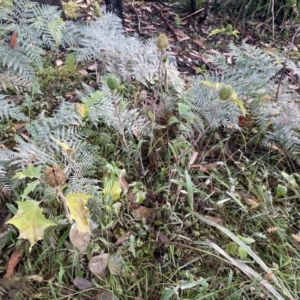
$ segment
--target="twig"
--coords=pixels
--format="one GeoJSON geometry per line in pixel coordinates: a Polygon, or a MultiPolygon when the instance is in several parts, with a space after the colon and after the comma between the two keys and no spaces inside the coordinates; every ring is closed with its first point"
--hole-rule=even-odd
{"type": "Polygon", "coordinates": [[[204,8],[202,8],[198,10],[187,16],[183,18],[181,18],[181,22],[182,21],[200,12],[204,10],[204,8]]]}

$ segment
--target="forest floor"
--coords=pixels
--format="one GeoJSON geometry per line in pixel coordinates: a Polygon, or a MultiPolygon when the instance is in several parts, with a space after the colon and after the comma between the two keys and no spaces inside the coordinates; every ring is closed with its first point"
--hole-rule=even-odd
{"type": "MultiPolygon", "coordinates": [[[[58,249],[44,249],[42,244],[29,255],[13,259],[12,248],[5,248],[5,261],[1,260],[1,272],[7,271],[7,266],[15,260],[19,264],[9,268],[17,270],[15,278],[7,284],[4,277],[0,279],[0,296],[2,286],[7,292],[2,299],[133,299],[137,300],[200,299],[216,300],[220,299],[299,299],[300,270],[299,266],[300,248],[297,239],[299,232],[299,166],[278,149],[263,147],[254,143],[248,143],[248,139],[254,141],[259,134],[253,120],[241,117],[239,125],[242,133],[219,131],[202,140],[204,145],[200,146],[206,166],[200,164],[195,151],[189,163],[195,185],[189,186],[187,175],[186,182],[175,182],[178,189],[166,191],[163,180],[166,173],[172,178],[173,170],[171,165],[154,165],[157,169],[149,174],[158,179],[151,181],[153,186],[147,187],[145,205],[135,210],[135,218],[125,213],[114,228],[93,236],[93,243],[100,248],[92,252],[102,253],[102,248],[112,252],[120,246],[123,257],[130,263],[131,271],[129,276],[120,277],[109,274],[106,279],[97,280],[88,271],[88,258],[72,250],[66,235],[59,237],[58,249]],[[274,203],[266,196],[275,191],[279,183],[290,191],[286,197],[274,197],[274,203]],[[187,196],[192,191],[194,195],[193,216],[186,211],[187,196]],[[285,298],[270,293],[269,281],[279,292],[284,291],[285,298]],[[166,201],[165,193],[170,193],[170,201],[166,201]],[[21,290],[25,293],[22,297],[17,293],[21,290]],[[257,280],[259,272],[262,281],[257,280]],[[282,172],[289,174],[283,178],[282,172]]],[[[288,20],[282,25],[272,26],[272,20],[240,22],[240,18],[232,16],[229,10],[214,11],[201,8],[192,15],[184,5],[147,1],[124,1],[125,32],[129,35],[137,35],[146,42],[164,32],[169,38],[169,53],[175,58],[182,76],[194,76],[219,71],[212,65],[207,55],[223,55],[230,66],[234,64],[233,58],[227,49],[230,42],[239,45],[242,41],[263,49],[267,53],[282,53],[283,57],[288,51],[293,59],[299,60],[300,40],[290,44],[293,34],[288,20]],[[228,25],[232,25],[231,30],[224,32],[228,25]],[[212,34],[216,29],[220,29],[220,33],[212,34]]],[[[92,86],[97,80],[95,61],[87,65],[80,65],[74,77],[68,75],[68,81],[59,82],[47,75],[43,84],[45,89],[44,100],[50,109],[57,104],[56,96],[62,96],[67,100],[73,99],[76,89],[80,89],[82,81],[92,86]]],[[[77,2],[79,9],[79,19],[89,20],[95,9],[93,2],[81,0],[77,2]]],[[[62,50],[51,62],[55,68],[64,63],[66,52],[62,50]]],[[[296,90],[300,90],[299,78],[287,70],[286,75],[296,90]]],[[[7,208],[0,208],[1,230],[5,226],[4,221],[11,217],[7,208]]],[[[117,153],[114,157],[117,162],[117,153]]]]}

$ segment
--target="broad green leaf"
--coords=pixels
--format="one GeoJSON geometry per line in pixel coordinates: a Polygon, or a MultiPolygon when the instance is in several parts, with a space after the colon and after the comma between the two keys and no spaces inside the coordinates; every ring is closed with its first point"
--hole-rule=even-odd
{"type": "Polygon", "coordinates": [[[191,107],[185,104],[179,103],[178,104],[178,111],[180,116],[183,116],[192,109],[189,108],[191,107]]]}
{"type": "Polygon", "coordinates": [[[247,245],[251,244],[255,242],[256,241],[252,238],[247,237],[239,236],[242,241],[247,245]]]}
{"type": "Polygon", "coordinates": [[[21,196],[23,200],[24,200],[29,193],[35,190],[36,186],[40,184],[40,181],[39,180],[35,180],[35,181],[28,183],[21,196]]]}
{"type": "Polygon", "coordinates": [[[72,218],[78,226],[76,227],[79,232],[90,232],[89,210],[88,209],[86,205],[90,197],[91,199],[91,195],[77,193],[73,194],[70,194],[66,196],[66,201],[72,218]]]}
{"type": "Polygon", "coordinates": [[[248,255],[247,251],[243,248],[241,247],[239,247],[238,250],[239,255],[241,259],[246,259],[248,255]]]}
{"type": "Polygon", "coordinates": [[[110,196],[113,201],[117,201],[120,197],[122,191],[120,181],[114,176],[105,176],[104,179],[104,184],[103,193],[104,197],[110,196]]]}
{"type": "Polygon", "coordinates": [[[174,116],[173,116],[169,118],[168,121],[168,125],[175,124],[173,123],[177,123],[180,121],[174,116]]]}
{"type": "Polygon", "coordinates": [[[32,178],[39,178],[41,174],[41,172],[42,166],[34,167],[31,163],[28,167],[21,172],[17,172],[14,176],[13,179],[17,179],[32,178]]]}
{"type": "Polygon", "coordinates": [[[277,196],[286,196],[287,194],[287,187],[280,184],[276,187],[276,192],[277,196]]]}
{"type": "Polygon", "coordinates": [[[235,243],[233,242],[228,244],[227,243],[226,249],[227,253],[232,254],[236,254],[238,247],[239,246],[235,243]]]}
{"type": "Polygon", "coordinates": [[[38,241],[43,239],[44,232],[48,227],[57,225],[54,222],[45,218],[42,212],[42,210],[39,206],[39,202],[32,200],[28,200],[23,202],[17,201],[18,206],[18,210],[16,214],[13,218],[6,222],[7,224],[11,224],[15,226],[19,230],[20,234],[19,233],[19,238],[27,239],[30,243],[31,247],[38,241]]]}

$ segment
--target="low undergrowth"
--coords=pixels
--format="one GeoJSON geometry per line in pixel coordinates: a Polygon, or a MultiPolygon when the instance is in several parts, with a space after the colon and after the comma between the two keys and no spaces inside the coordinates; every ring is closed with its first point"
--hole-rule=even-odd
{"type": "Polygon", "coordinates": [[[0,168],[1,182],[1,210],[4,214],[0,229],[0,297],[12,299],[274,299],[298,299],[299,273],[299,163],[298,153],[299,93],[281,73],[288,67],[297,77],[300,73],[298,64],[289,60],[284,63],[282,57],[268,55],[260,49],[246,45],[230,45],[231,64],[223,57],[208,57],[212,72],[192,78],[182,78],[178,72],[172,56],[167,52],[169,42],[164,33],[146,45],[134,37],[126,37],[117,18],[108,14],[89,23],[62,22],[55,10],[44,8],[39,10],[22,1],[17,2],[36,18],[27,31],[10,16],[18,13],[18,7],[8,6],[0,14],[4,21],[0,27],[2,62],[0,82],[2,87],[0,168]],[[62,97],[83,80],[78,67],[95,63],[95,72],[89,79],[97,80],[98,86],[83,85],[83,90],[67,101],[62,97]],[[59,68],[45,58],[47,48],[58,52],[60,46],[67,48],[66,62],[59,68]],[[34,49],[28,47],[29,39],[39,40],[34,49]],[[57,26],[54,37],[51,26],[57,26]],[[7,58],[15,59],[15,67],[7,58]],[[279,94],[273,86],[280,88],[279,94]]]}

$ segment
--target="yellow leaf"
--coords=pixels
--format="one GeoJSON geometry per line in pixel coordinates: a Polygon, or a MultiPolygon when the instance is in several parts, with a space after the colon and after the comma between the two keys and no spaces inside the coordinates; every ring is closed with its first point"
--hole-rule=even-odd
{"type": "Polygon", "coordinates": [[[236,106],[237,105],[240,109],[241,111],[244,116],[246,115],[246,110],[244,104],[241,100],[238,99],[237,93],[234,92],[232,95],[232,98],[236,106]]]}
{"type": "Polygon", "coordinates": [[[212,89],[215,89],[215,85],[210,82],[207,80],[204,80],[200,81],[200,82],[212,89]]]}
{"type": "Polygon", "coordinates": [[[216,29],[212,30],[210,34],[209,33],[208,37],[219,34],[220,33],[224,33],[225,32],[225,28],[221,28],[223,29],[216,29]]]}
{"type": "Polygon", "coordinates": [[[89,109],[85,104],[81,103],[76,103],[76,109],[78,113],[79,113],[82,118],[86,118],[88,117],[89,109]]]}
{"type": "Polygon", "coordinates": [[[38,207],[40,202],[32,200],[28,200],[23,202],[17,201],[18,206],[18,210],[16,214],[13,218],[6,222],[7,224],[11,224],[15,226],[19,230],[20,234],[19,233],[19,238],[27,239],[30,243],[31,247],[38,241],[43,239],[44,232],[48,227],[52,226],[56,226],[57,224],[50,220],[46,219],[42,213],[42,209],[38,207]]]}
{"type": "Polygon", "coordinates": [[[70,194],[66,196],[66,201],[72,218],[75,222],[77,226],[76,227],[79,232],[85,232],[89,233],[90,231],[89,211],[87,207],[86,206],[87,202],[91,196],[91,195],[76,193],[74,194],[70,194]]]}
{"type": "Polygon", "coordinates": [[[58,145],[59,146],[64,150],[65,150],[68,155],[70,155],[74,153],[74,150],[67,145],[69,144],[64,143],[61,141],[52,137],[50,138],[55,141],[58,145]]]}
{"type": "Polygon", "coordinates": [[[110,196],[113,201],[117,201],[120,197],[122,191],[120,182],[117,178],[113,177],[108,177],[107,175],[104,179],[104,183],[103,194],[105,197],[110,196]]]}

